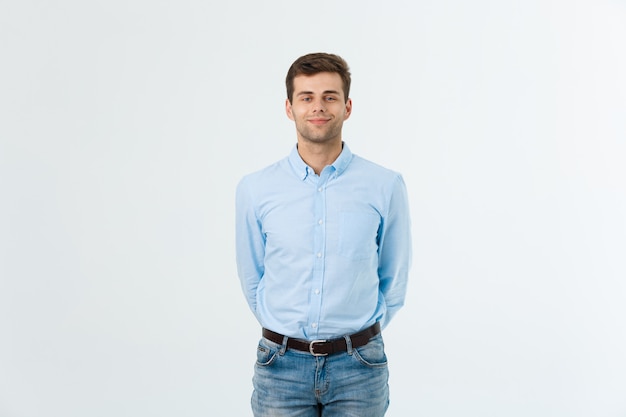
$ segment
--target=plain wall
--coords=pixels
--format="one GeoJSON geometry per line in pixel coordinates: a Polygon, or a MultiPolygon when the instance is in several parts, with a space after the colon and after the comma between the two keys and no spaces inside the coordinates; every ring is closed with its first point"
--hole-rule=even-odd
{"type": "Polygon", "coordinates": [[[479,1],[181,1],[62,1],[0,1],[0,417],[248,416],[252,374],[259,329],[241,294],[234,261],[234,189],[240,177],[286,156],[296,140],[294,127],[284,114],[284,77],[291,62],[304,53],[323,51],[341,54],[353,69],[353,115],[344,126],[344,138],[355,153],[403,173],[410,196],[415,251],[406,305],[385,332],[391,375],[391,405],[387,416],[463,417],[626,417],[626,76],[626,2],[617,0],[479,1]]]}

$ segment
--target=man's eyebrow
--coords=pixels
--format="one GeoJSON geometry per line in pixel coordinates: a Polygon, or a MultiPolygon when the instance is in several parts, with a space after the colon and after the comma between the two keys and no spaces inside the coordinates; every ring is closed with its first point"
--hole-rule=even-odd
{"type": "MultiPolygon", "coordinates": [[[[334,94],[339,95],[340,93],[339,91],[333,90],[324,90],[326,91],[322,92],[322,95],[330,94],[334,94]]],[[[296,96],[305,95],[312,95],[315,93],[312,91],[302,91],[296,93],[296,96]]]]}

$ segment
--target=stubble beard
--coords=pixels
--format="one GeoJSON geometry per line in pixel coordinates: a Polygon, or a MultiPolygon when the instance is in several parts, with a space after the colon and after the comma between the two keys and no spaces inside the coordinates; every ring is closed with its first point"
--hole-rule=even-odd
{"type": "Polygon", "coordinates": [[[342,123],[336,124],[332,123],[334,124],[330,126],[325,126],[325,129],[316,129],[315,127],[307,126],[301,126],[297,129],[300,137],[304,140],[308,142],[318,144],[322,144],[332,142],[341,137],[342,123]]]}

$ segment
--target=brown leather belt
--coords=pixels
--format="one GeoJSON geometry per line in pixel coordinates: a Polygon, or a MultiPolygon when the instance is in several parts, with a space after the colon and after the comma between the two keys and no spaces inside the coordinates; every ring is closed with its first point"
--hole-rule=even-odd
{"type": "MultiPolygon", "coordinates": [[[[287,343],[287,348],[310,353],[314,356],[325,356],[340,352],[347,352],[347,347],[346,338],[341,338],[326,340],[317,340],[309,341],[300,339],[288,338],[287,343]]],[[[356,348],[366,345],[370,339],[380,333],[380,325],[378,322],[373,325],[357,333],[348,336],[351,341],[352,348],[356,348]]],[[[267,329],[263,327],[262,336],[275,343],[282,344],[285,336],[267,329]]]]}

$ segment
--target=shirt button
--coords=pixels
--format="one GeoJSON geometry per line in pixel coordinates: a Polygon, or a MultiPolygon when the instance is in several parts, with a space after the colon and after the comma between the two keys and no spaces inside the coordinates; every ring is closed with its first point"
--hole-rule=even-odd
{"type": "Polygon", "coordinates": [[[316,258],[321,258],[322,257],[322,253],[320,252],[318,252],[316,256],[318,257],[316,258]]]}
{"type": "Polygon", "coordinates": [[[319,289],[315,289],[314,292],[317,296],[320,292],[320,290],[319,289]]]}
{"type": "Polygon", "coordinates": [[[323,224],[323,220],[320,219],[318,222],[319,225],[322,225],[323,224]]]}
{"type": "Polygon", "coordinates": [[[317,328],[317,323],[312,323],[311,326],[313,328],[317,328]]]}
{"type": "Polygon", "coordinates": [[[318,188],[318,192],[320,192],[324,190],[322,189],[324,188],[320,187],[318,188]]]}

